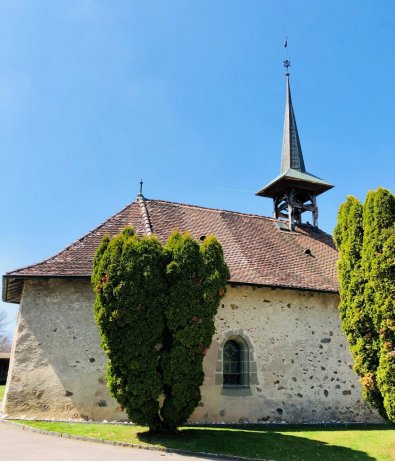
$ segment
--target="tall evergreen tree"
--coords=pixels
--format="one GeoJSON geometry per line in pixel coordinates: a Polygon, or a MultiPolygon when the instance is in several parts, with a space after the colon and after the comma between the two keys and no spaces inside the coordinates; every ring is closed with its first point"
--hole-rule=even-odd
{"type": "Polygon", "coordinates": [[[159,416],[159,398],[162,393],[162,385],[161,376],[158,370],[159,351],[163,340],[164,322],[164,309],[167,299],[167,287],[164,275],[165,262],[161,243],[154,237],[139,238],[130,227],[111,240],[105,237],[97,252],[93,268],[92,283],[96,293],[95,310],[95,317],[101,333],[101,345],[108,357],[107,368],[107,384],[111,394],[127,412],[129,418],[136,423],[148,425],[152,431],[159,430],[161,423],[159,416]]]}
{"type": "Polygon", "coordinates": [[[356,310],[354,304],[350,310],[352,299],[363,293],[363,286],[361,278],[361,255],[363,239],[363,228],[362,224],[363,208],[360,202],[355,197],[349,196],[344,204],[341,205],[339,209],[337,225],[334,231],[334,239],[339,252],[338,266],[341,295],[339,307],[343,324],[343,328],[346,334],[353,332],[355,328],[353,320],[354,315],[349,315],[356,310]]]}
{"type": "Polygon", "coordinates": [[[373,202],[366,214],[366,223],[364,227],[366,231],[366,241],[370,240],[370,244],[366,244],[367,250],[362,259],[367,273],[368,280],[366,284],[365,301],[368,306],[371,302],[374,307],[372,315],[378,336],[377,344],[378,356],[378,365],[376,375],[377,386],[383,400],[384,415],[391,421],[395,423],[395,244],[395,197],[387,190],[379,188],[369,202],[373,202]]]}
{"type": "Polygon", "coordinates": [[[338,221],[334,233],[334,239],[339,252],[338,268],[340,285],[340,302],[339,306],[343,329],[347,336],[354,359],[354,368],[360,378],[364,398],[377,409],[382,416],[395,422],[394,400],[395,358],[394,324],[395,314],[393,301],[395,284],[394,271],[394,246],[395,198],[390,192],[380,188],[376,191],[369,192],[363,207],[355,197],[348,197],[346,202],[339,208],[338,221]]]}
{"type": "Polygon", "coordinates": [[[200,388],[204,381],[203,362],[205,353],[210,344],[215,330],[214,325],[214,318],[221,298],[224,294],[228,274],[228,270],[223,258],[222,248],[214,237],[207,237],[201,246],[187,234],[175,232],[170,237],[165,248],[169,255],[170,262],[167,267],[167,274],[169,282],[169,303],[165,312],[167,330],[168,334],[162,363],[165,399],[162,411],[163,419],[169,430],[173,431],[180,425],[184,424],[201,399],[200,388]]]}
{"type": "Polygon", "coordinates": [[[211,342],[214,331],[214,318],[221,298],[225,292],[228,271],[219,242],[213,237],[207,237],[201,246],[189,234],[173,233],[164,248],[155,237],[138,237],[131,228],[110,240],[107,236],[97,251],[94,263],[92,282],[96,294],[95,315],[102,337],[102,347],[108,356],[107,381],[111,393],[124,408],[132,421],[149,426],[152,431],[173,431],[187,420],[201,399],[200,388],[204,380],[203,365],[204,355],[211,342]]]}

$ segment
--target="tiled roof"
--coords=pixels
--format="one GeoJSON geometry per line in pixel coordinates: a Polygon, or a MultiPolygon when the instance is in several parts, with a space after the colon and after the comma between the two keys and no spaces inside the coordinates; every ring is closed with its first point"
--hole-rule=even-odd
{"type": "Polygon", "coordinates": [[[207,208],[157,200],[144,199],[140,198],[56,255],[42,262],[8,273],[4,276],[3,299],[17,302],[19,288],[15,284],[13,296],[7,292],[13,289],[9,282],[20,283],[20,279],[34,277],[90,277],[94,253],[105,234],[116,235],[126,226],[133,226],[138,234],[147,235],[152,231],[164,243],[172,230],[189,231],[195,239],[211,234],[216,235],[223,247],[226,260],[230,270],[230,282],[248,284],[337,292],[336,262],[338,254],[329,235],[308,225],[297,227],[294,232],[280,230],[274,219],[261,216],[207,208]]]}

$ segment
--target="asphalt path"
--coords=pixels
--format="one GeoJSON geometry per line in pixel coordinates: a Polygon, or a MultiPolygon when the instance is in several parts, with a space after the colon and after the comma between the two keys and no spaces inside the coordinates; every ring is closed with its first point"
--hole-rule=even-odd
{"type": "Polygon", "coordinates": [[[7,461],[122,461],[202,461],[202,458],[195,457],[149,450],[138,449],[127,447],[116,446],[56,437],[24,430],[20,427],[4,423],[0,423],[0,439],[1,443],[0,452],[0,461],[7,461]]]}

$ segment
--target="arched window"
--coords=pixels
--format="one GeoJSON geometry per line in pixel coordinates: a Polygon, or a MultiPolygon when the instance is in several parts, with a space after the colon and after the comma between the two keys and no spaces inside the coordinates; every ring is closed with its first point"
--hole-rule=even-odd
{"type": "Polygon", "coordinates": [[[248,349],[245,343],[239,338],[235,339],[231,339],[226,342],[223,349],[223,386],[248,386],[248,349]]]}

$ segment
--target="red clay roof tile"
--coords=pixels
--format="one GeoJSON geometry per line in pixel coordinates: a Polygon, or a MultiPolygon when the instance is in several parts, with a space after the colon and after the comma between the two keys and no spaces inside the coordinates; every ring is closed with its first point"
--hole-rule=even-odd
{"type": "Polygon", "coordinates": [[[94,254],[104,235],[114,236],[127,226],[133,226],[139,235],[149,234],[148,223],[160,240],[164,243],[172,230],[189,231],[195,239],[214,233],[222,244],[226,260],[230,270],[229,282],[335,292],[339,291],[336,273],[336,263],[338,255],[332,240],[329,235],[308,225],[297,227],[294,232],[283,231],[278,228],[274,219],[261,216],[156,200],[145,199],[144,210],[138,200],[129,205],[89,233],[54,256],[37,264],[16,270],[5,275],[6,279],[29,277],[90,277],[94,254]],[[312,254],[304,254],[308,248],[312,254]]]}

